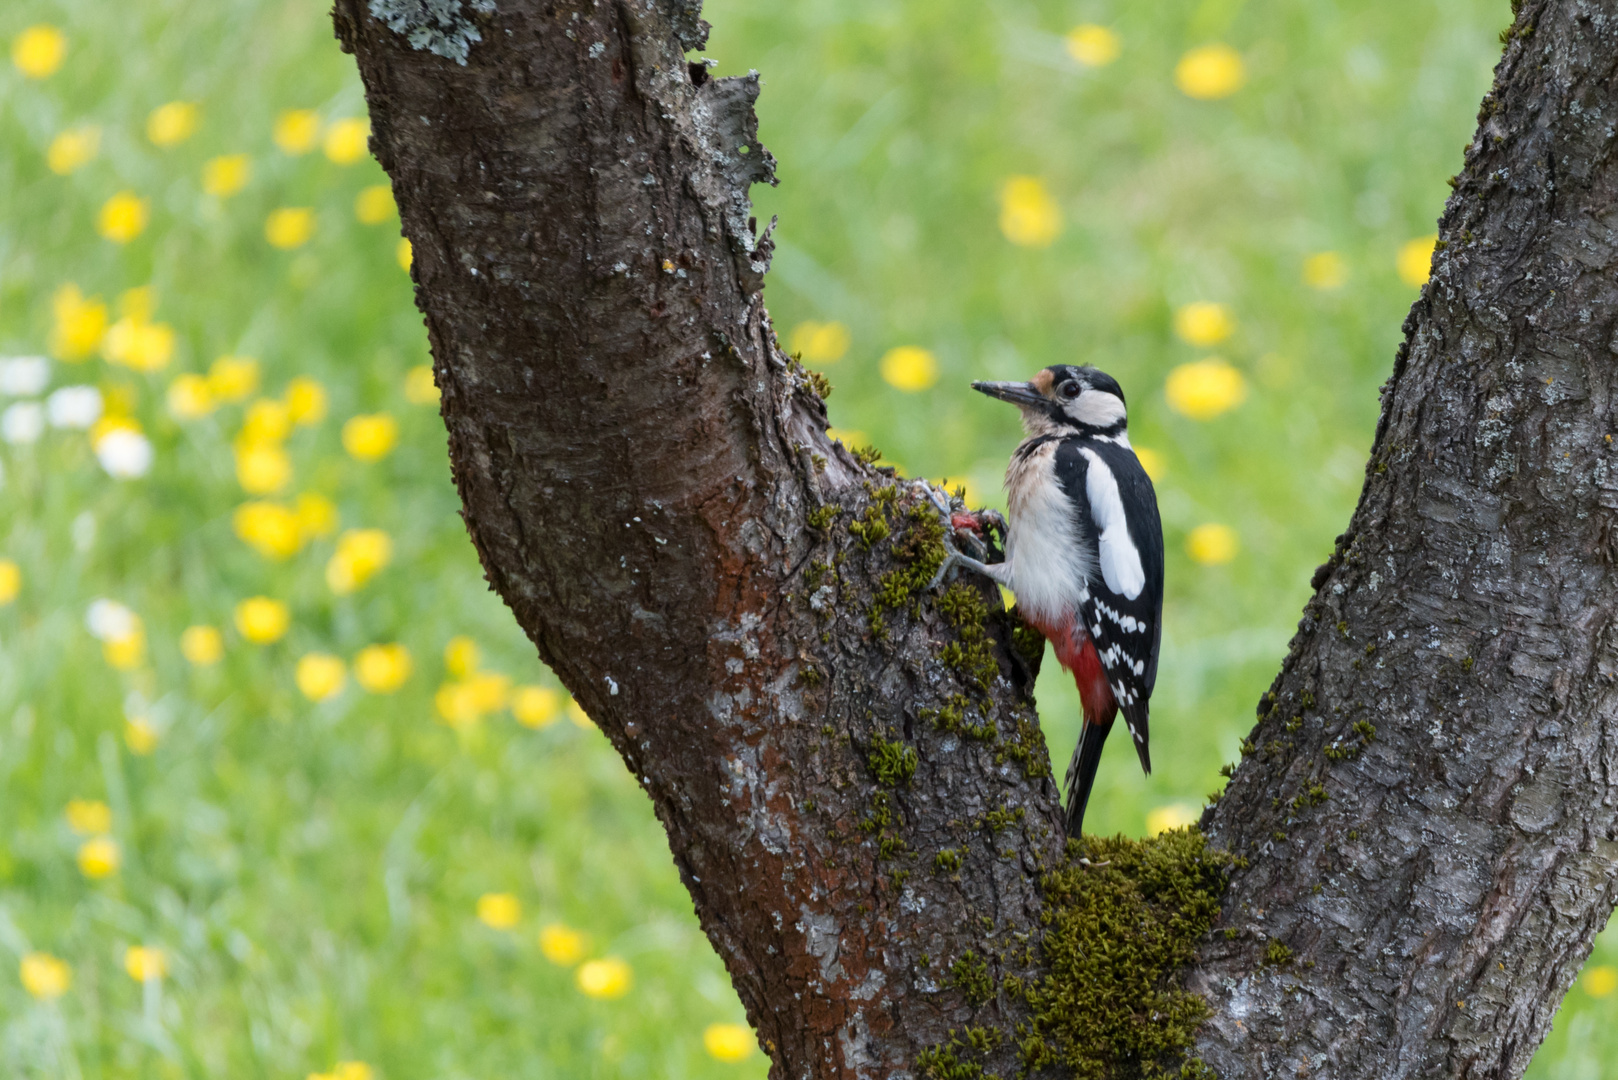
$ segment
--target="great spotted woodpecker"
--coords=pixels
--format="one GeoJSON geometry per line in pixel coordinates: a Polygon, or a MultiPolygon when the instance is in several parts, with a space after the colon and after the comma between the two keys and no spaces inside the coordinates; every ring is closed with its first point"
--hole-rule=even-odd
{"type": "MultiPolygon", "coordinates": [[[[1104,743],[1120,708],[1144,770],[1149,776],[1148,706],[1156,675],[1161,634],[1164,550],[1155,490],[1129,443],[1124,393],[1113,377],[1091,367],[1058,365],[1046,368],[1028,382],[973,382],[973,389],[1019,406],[1026,436],[1012,456],[1006,475],[1009,517],[1004,560],[990,565],[952,550],[938,578],[957,565],[979,572],[1014,591],[1021,615],[1052,643],[1059,663],[1074,676],[1083,706],[1083,729],[1066,776],[1067,832],[1078,837],[1104,743]]],[[[981,529],[957,515],[952,524],[959,539],[969,539],[981,529]]]]}

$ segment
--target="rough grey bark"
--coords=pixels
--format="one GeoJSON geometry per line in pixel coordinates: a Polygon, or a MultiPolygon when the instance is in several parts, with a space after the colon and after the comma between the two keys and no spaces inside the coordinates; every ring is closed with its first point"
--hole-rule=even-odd
{"type": "MultiPolygon", "coordinates": [[[[925,494],[826,442],[820,397],[778,348],[759,294],[770,246],[750,218],[747,184],[772,180],[751,108],[757,79],[714,80],[683,56],[706,37],[694,0],[336,0],[335,25],[365,78],[377,154],[392,178],[415,263],[466,521],[489,577],[550,664],[614,742],[651,797],[704,927],[729,968],[778,1077],[870,1077],[914,1073],[917,1054],[969,1023],[1012,1036],[978,1059],[990,1073],[1014,1075],[1022,999],[971,986],[969,952],[995,981],[1037,969],[1042,871],[1062,857],[1058,804],[1028,696],[1032,677],[993,589],[965,585],[943,600],[916,587],[937,543],[925,494]],[[467,44],[464,56],[432,52],[433,33],[467,44]]],[[[1612,136],[1618,32],[1605,8],[1575,0],[1543,0],[1524,8],[1444,223],[1436,276],[1408,321],[1360,508],[1312,600],[1244,763],[1205,827],[1249,859],[1190,978],[1215,1004],[1200,1049],[1225,1075],[1518,1076],[1614,900],[1611,522],[1618,481],[1606,475],[1615,336],[1612,136]]]]}

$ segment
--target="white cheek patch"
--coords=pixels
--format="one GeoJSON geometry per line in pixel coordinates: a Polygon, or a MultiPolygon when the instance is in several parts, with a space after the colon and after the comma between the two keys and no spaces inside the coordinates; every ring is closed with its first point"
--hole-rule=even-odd
{"type": "Polygon", "coordinates": [[[1079,424],[1100,428],[1109,428],[1123,421],[1127,415],[1124,402],[1112,393],[1095,390],[1084,390],[1064,411],[1079,424]]]}
{"type": "Polygon", "coordinates": [[[1127,519],[1116,480],[1109,467],[1093,450],[1081,448],[1080,452],[1087,458],[1086,493],[1099,534],[1099,562],[1103,578],[1109,589],[1131,600],[1139,596],[1144,587],[1145,577],[1139,553],[1129,534],[1127,519]]]}

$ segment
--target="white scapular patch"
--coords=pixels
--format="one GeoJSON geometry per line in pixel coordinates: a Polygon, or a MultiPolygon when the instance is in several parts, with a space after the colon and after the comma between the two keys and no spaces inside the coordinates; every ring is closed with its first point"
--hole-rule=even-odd
{"type": "Polygon", "coordinates": [[[1109,589],[1129,599],[1138,597],[1145,586],[1145,577],[1139,553],[1129,534],[1127,519],[1115,477],[1108,466],[1092,449],[1080,448],[1089,463],[1086,473],[1086,495],[1089,501],[1092,516],[1099,530],[1099,560],[1103,578],[1109,589]]]}
{"type": "Polygon", "coordinates": [[[1071,509],[1054,474],[1055,443],[1048,443],[1026,456],[1014,455],[1006,477],[1009,525],[1005,561],[1010,569],[1011,587],[1019,603],[1033,620],[1054,623],[1073,616],[1088,597],[1087,581],[1092,570],[1071,509]]]}
{"type": "Polygon", "coordinates": [[[1086,390],[1063,409],[1066,414],[1080,424],[1100,428],[1109,428],[1126,418],[1126,409],[1122,400],[1112,393],[1098,390],[1086,390]]]}

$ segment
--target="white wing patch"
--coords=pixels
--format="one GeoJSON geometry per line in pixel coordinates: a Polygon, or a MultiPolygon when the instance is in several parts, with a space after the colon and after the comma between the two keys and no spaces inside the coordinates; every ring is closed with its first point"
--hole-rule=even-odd
{"type": "Polygon", "coordinates": [[[1103,578],[1110,590],[1131,600],[1139,596],[1145,585],[1145,577],[1140,555],[1129,534],[1127,520],[1115,476],[1098,454],[1087,448],[1079,448],[1089,464],[1086,473],[1086,495],[1090,504],[1091,513],[1099,532],[1099,562],[1103,578]]]}

